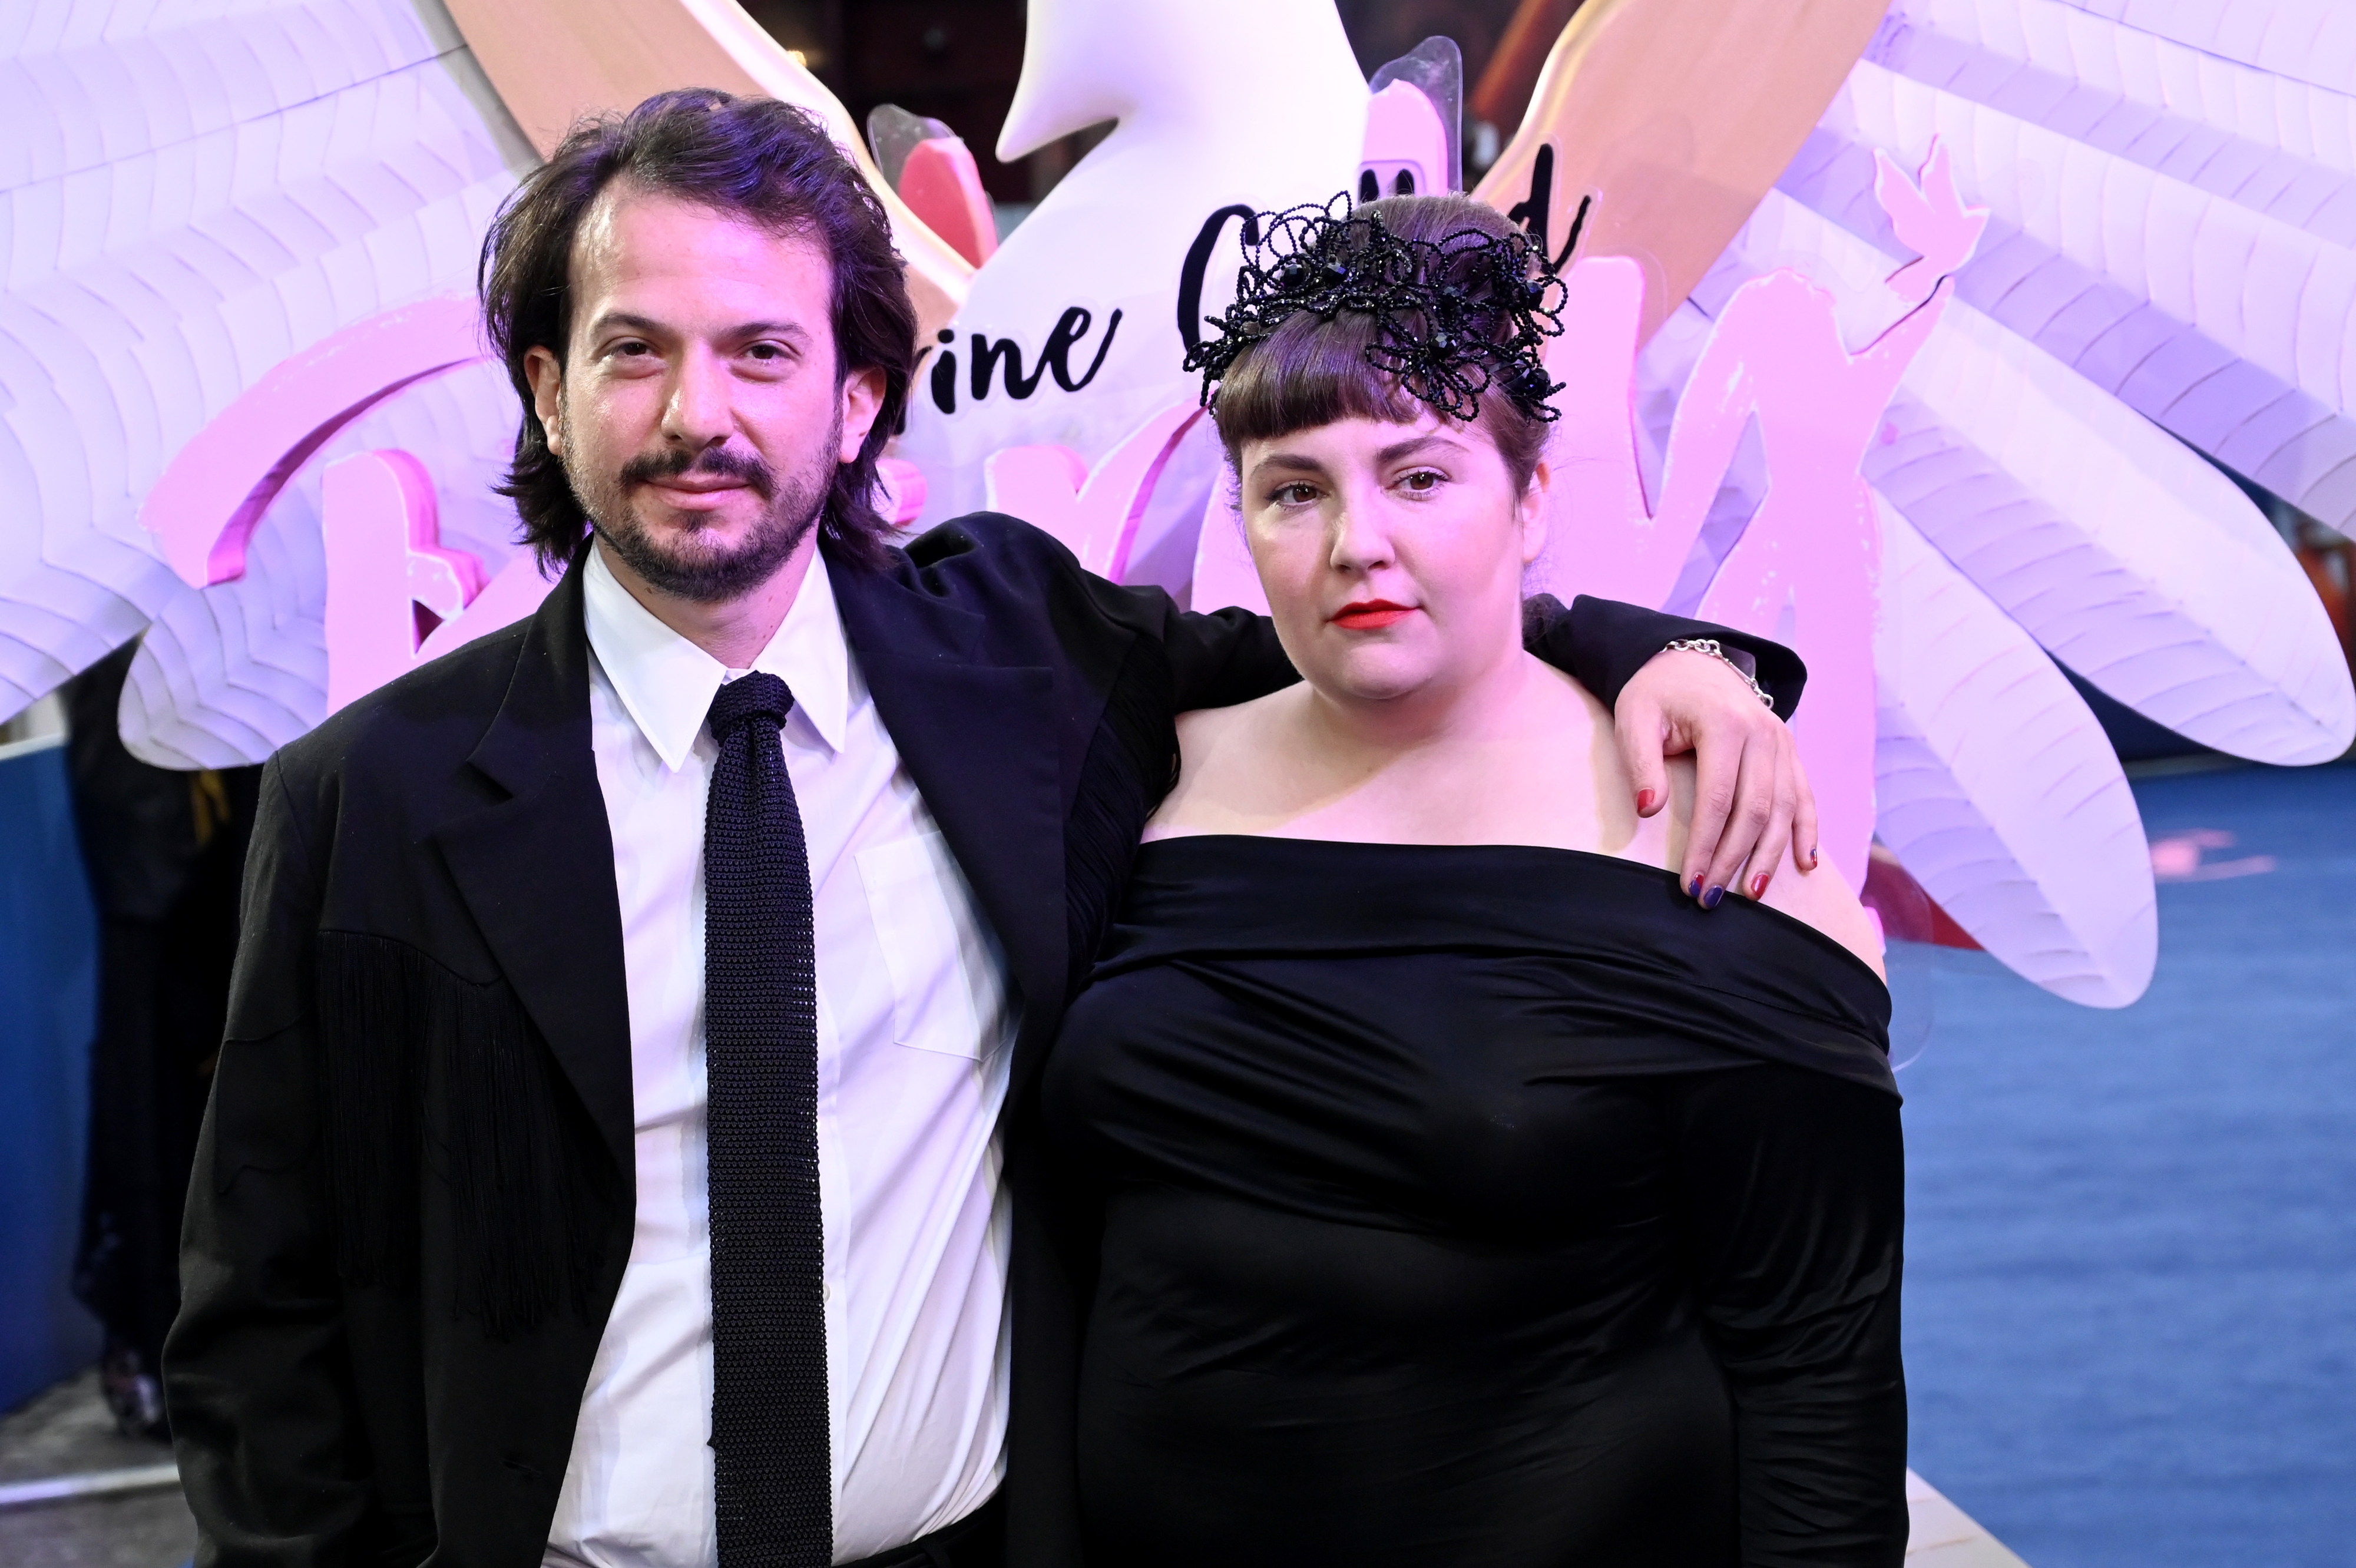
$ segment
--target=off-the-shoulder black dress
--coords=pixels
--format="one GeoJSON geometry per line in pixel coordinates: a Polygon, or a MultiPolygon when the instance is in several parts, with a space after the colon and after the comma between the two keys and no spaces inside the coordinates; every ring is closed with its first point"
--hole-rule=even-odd
{"type": "Polygon", "coordinates": [[[1604,856],[1528,847],[1381,845],[1248,837],[1185,837],[1145,845],[1110,943],[1049,1062],[1043,1106],[1058,1145],[1101,1183],[1106,1221],[1079,1380],[1079,1478],[1093,1563],[1489,1568],[1900,1563],[1906,1543],[1904,1396],[1899,1335],[1903,1165],[1883,986],[1855,957],[1804,924],[1740,899],[1701,913],[1666,873],[1604,856]]]}

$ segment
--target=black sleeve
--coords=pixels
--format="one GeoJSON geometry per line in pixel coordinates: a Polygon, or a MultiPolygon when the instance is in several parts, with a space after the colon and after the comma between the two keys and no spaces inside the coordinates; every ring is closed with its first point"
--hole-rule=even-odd
{"type": "Polygon", "coordinates": [[[344,1295],[337,1274],[318,1146],[312,959],[320,892],[279,765],[265,768],[246,877],[229,1019],[191,1178],[181,1245],[182,1304],[164,1351],[164,1371],[179,1472],[204,1544],[199,1557],[222,1568],[284,1568],[341,1559],[368,1514],[372,1494],[344,1337],[344,1295]]]}
{"type": "Polygon", "coordinates": [[[1742,1568],[1901,1568],[1909,1539],[1904,1487],[1907,1418],[1900,1337],[1904,1164],[1896,1098],[1799,1068],[1764,1065],[1671,1080],[1667,1107],[1683,1239],[1706,1331],[1724,1369],[1735,1411],[1740,1554],[1742,1568]]]}
{"type": "MultiPolygon", "coordinates": [[[[1173,604],[1167,613],[1164,644],[1173,677],[1173,712],[1232,705],[1293,684],[1300,679],[1268,618],[1234,607],[1205,614],[1178,611],[1173,604]]],[[[1130,589],[1122,591],[1161,594],[1159,589],[1130,589]]]]}
{"type": "MultiPolygon", "coordinates": [[[[1757,680],[1775,700],[1777,716],[1790,720],[1806,677],[1802,660],[1782,645],[1713,625],[1580,595],[1567,611],[1550,596],[1537,596],[1525,607],[1525,641],[1530,651],[1571,675],[1609,707],[1633,675],[1674,639],[1715,638],[1731,653],[1750,655],[1757,680]]],[[[1152,623],[1162,628],[1173,675],[1174,711],[1228,705],[1250,700],[1299,680],[1268,618],[1235,607],[1206,614],[1177,611],[1160,588],[1124,588],[1114,592],[1151,596],[1161,602],[1150,611],[1152,623]]]]}
{"type": "Polygon", "coordinates": [[[1776,716],[1789,722],[1797,707],[1805,682],[1805,667],[1797,655],[1779,643],[1708,623],[1645,609],[1633,605],[1581,595],[1567,611],[1550,596],[1537,596],[1525,606],[1525,639],[1531,651],[1572,675],[1607,706],[1614,705],[1626,682],[1672,639],[1715,639],[1739,664],[1747,655],[1752,676],[1772,697],[1776,716]]]}

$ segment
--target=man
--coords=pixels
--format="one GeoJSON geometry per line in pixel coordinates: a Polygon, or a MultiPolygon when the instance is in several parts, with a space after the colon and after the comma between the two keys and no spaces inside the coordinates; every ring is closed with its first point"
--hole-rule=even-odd
{"type": "MultiPolygon", "coordinates": [[[[1164,596],[1094,580],[1043,533],[982,515],[890,550],[870,501],[876,461],[909,383],[914,321],[881,209],[812,121],[783,104],[687,91],[573,134],[504,211],[486,248],[485,314],[528,404],[510,488],[534,547],[572,567],[539,614],[358,702],[272,761],[264,779],[231,1012],[187,1212],[184,1305],[166,1361],[182,1470],[211,1563],[583,1564],[1070,1563],[1069,1412],[1055,1398],[1075,1307],[1026,1232],[1055,1209],[1023,1137],[1037,1068],[1113,906],[1137,835],[1174,767],[1173,711],[1250,697],[1294,678],[1264,622],[1178,614],[1164,596]]],[[[1732,670],[1686,652],[1646,666],[1632,733],[1648,779],[1693,728],[1742,827],[1700,845],[1694,874],[1723,887],[1768,830],[1812,833],[1786,740],[1732,670]]],[[[1690,623],[1587,605],[1537,627],[1605,695],[1690,623]]],[[[1756,643],[1763,675],[1794,691],[1797,660],[1756,643]]]]}

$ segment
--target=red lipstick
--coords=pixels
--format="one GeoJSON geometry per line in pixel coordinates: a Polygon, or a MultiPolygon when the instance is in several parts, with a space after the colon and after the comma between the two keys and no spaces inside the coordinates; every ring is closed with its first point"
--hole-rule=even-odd
{"type": "Polygon", "coordinates": [[[1333,624],[1351,630],[1371,630],[1392,625],[1411,612],[1411,608],[1387,600],[1377,599],[1347,605],[1330,618],[1333,624]]]}

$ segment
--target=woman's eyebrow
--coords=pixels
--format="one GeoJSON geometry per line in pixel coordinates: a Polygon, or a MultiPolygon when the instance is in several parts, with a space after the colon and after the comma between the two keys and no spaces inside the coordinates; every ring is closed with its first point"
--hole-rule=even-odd
{"type": "Polygon", "coordinates": [[[1254,465],[1253,471],[1255,478],[1270,469],[1290,472],[1319,474],[1324,473],[1324,466],[1315,457],[1303,454],[1278,452],[1265,456],[1254,465]]]}
{"type": "Polygon", "coordinates": [[[1460,452],[1463,450],[1462,444],[1449,436],[1439,433],[1428,433],[1379,449],[1376,454],[1377,462],[1387,464],[1409,456],[1434,446],[1439,446],[1460,452]]]}

